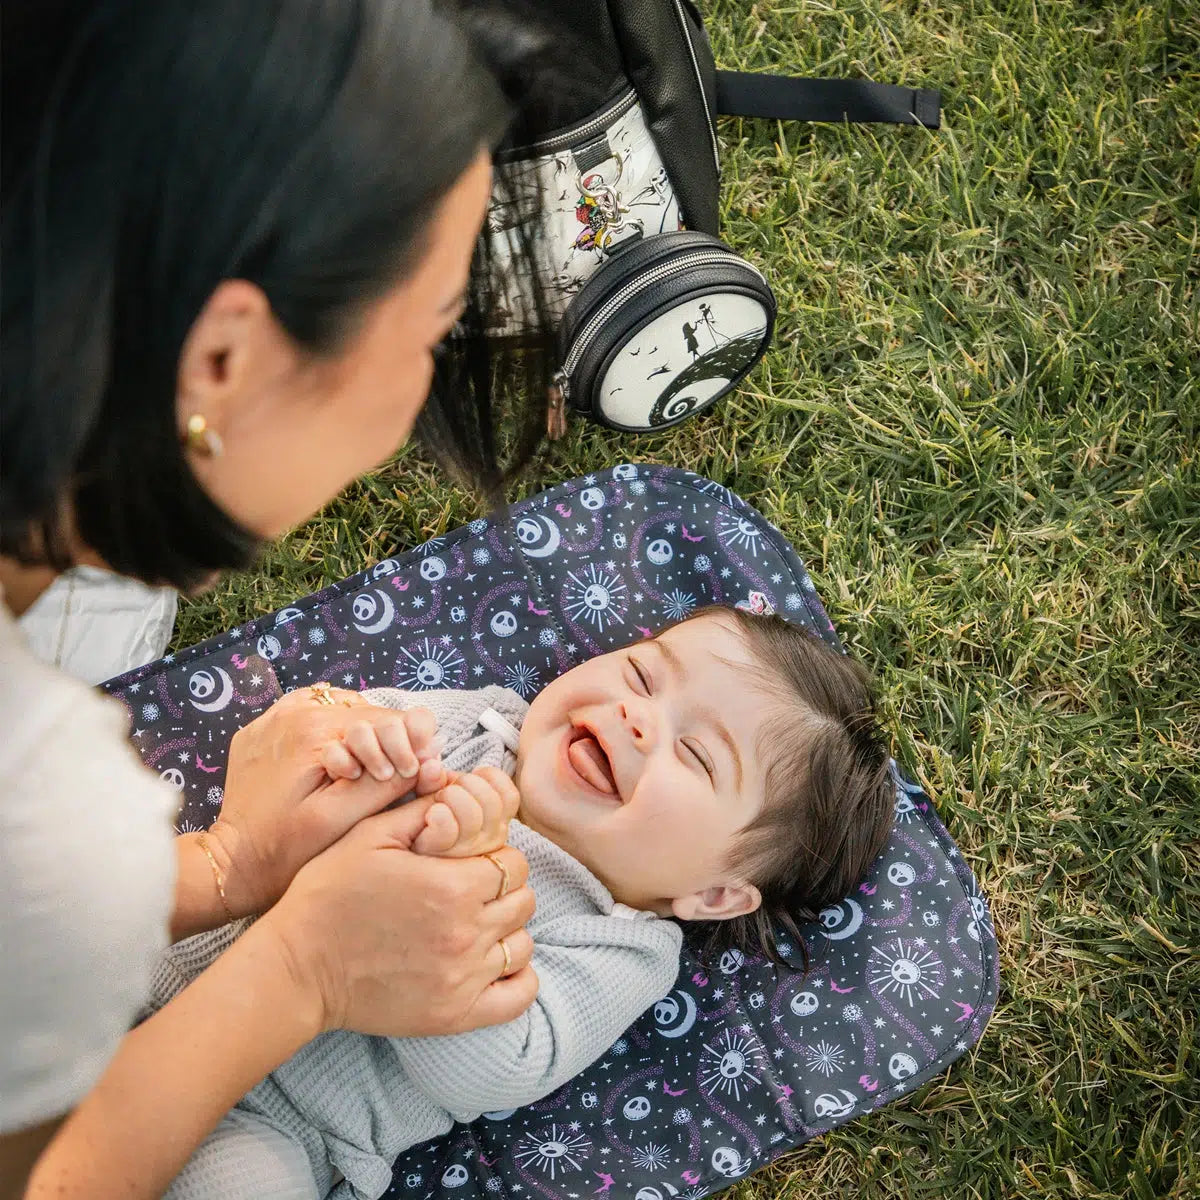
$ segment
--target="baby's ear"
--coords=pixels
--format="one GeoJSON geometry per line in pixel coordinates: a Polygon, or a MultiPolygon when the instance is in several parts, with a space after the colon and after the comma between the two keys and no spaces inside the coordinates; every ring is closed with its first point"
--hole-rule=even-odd
{"type": "Polygon", "coordinates": [[[673,900],[671,904],[672,913],[678,919],[687,921],[710,920],[726,920],[753,912],[761,907],[762,899],[758,889],[750,884],[739,883],[717,886],[673,900]]]}

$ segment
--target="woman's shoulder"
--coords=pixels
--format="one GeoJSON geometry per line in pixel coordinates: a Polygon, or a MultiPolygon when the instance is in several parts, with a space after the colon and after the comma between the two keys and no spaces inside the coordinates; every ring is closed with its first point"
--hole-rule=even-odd
{"type": "Polygon", "coordinates": [[[0,1129],[44,1120],[71,1107],[94,1082],[142,1003],[153,961],[165,944],[174,883],[171,823],[178,797],[142,766],[127,740],[127,723],[121,706],[32,658],[7,611],[0,611],[0,844],[0,938],[6,977],[0,992],[0,1129]]]}
{"type": "Polygon", "coordinates": [[[26,754],[42,748],[54,728],[68,723],[74,727],[80,742],[97,740],[102,744],[114,744],[122,740],[125,727],[119,703],[101,696],[92,688],[37,659],[27,646],[16,623],[0,600],[0,727],[6,731],[0,749],[0,778],[8,779],[19,770],[26,754]]]}

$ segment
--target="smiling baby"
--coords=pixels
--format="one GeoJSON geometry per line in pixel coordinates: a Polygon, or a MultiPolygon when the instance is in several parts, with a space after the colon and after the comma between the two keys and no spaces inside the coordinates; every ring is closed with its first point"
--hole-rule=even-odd
{"type": "MultiPolygon", "coordinates": [[[[800,946],[797,924],[843,898],[868,870],[891,828],[893,799],[887,751],[878,732],[865,670],[802,629],[775,617],[709,608],[653,638],[585,662],[549,684],[529,705],[505,688],[415,693],[384,689],[364,693],[369,702],[406,711],[427,708],[436,719],[449,781],[436,795],[416,850],[462,857],[496,850],[506,838],[527,856],[538,908],[529,925],[540,989],[532,1009],[507,1025],[446,1037],[385,1040],[337,1030],[317,1038],[249,1093],[194,1155],[171,1189],[170,1197],[379,1197],[390,1185],[392,1163],[401,1151],[489,1111],[515,1109],[543,1098],[589,1065],[676,982],[683,923],[702,936],[706,953],[733,948],[779,960],[775,933],[782,929],[800,946]],[[510,789],[497,767],[517,784],[516,819],[507,823],[501,793],[510,789]]],[[[159,972],[155,1001],[164,1004],[242,930],[237,924],[173,946],[159,972]]]]}

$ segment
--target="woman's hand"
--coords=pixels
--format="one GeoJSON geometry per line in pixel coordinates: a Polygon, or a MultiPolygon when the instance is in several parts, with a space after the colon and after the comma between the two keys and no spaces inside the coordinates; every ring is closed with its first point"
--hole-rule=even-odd
{"type": "Polygon", "coordinates": [[[487,859],[451,860],[420,857],[408,849],[425,826],[426,801],[418,801],[367,819],[299,872],[283,899],[164,1007],[129,1033],[98,1086],[82,1101],[39,1163],[27,1196],[39,1200],[102,1196],[161,1196],[193,1150],[243,1094],[321,1031],[341,1026],[375,1034],[407,1036],[456,1032],[515,1019],[535,1000],[538,980],[529,966],[533,943],[521,927],[534,910],[524,858],[509,847],[497,853],[517,891],[495,900],[500,873],[487,859]],[[505,937],[513,965],[508,978],[499,978],[505,964],[499,937],[505,937]]]}
{"type": "Polygon", "coordinates": [[[304,864],[330,846],[364,817],[376,813],[412,790],[425,775],[426,788],[440,770],[435,718],[425,709],[398,711],[367,705],[357,693],[328,688],[325,693],[333,703],[318,703],[313,690],[305,686],[288,695],[235,734],[231,744],[223,802],[218,818],[207,834],[207,843],[221,872],[229,911],[235,916],[261,913],[277,901],[304,864]],[[358,779],[331,779],[323,760],[340,742],[362,750],[367,769],[358,779]]]}
{"type": "Polygon", "coordinates": [[[280,949],[298,988],[313,1007],[312,1020],[316,1029],[346,1028],[376,1036],[420,1036],[459,1032],[516,1018],[536,997],[537,979],[529,965],[534,943],[523,927],[534,911],[533,893],[526,885],[528,866],[521,852],[507,846],[495,853],[508,875],[486,858],[446,859],[419,856],[410,849],[424,827],[429,800],[422,800],[367,818],[299,872],[283,898],[251,930],[259,937],[269,936],[280,949]],[[508,880],[508,894],[497,896],[502,877],[508,880]]]}

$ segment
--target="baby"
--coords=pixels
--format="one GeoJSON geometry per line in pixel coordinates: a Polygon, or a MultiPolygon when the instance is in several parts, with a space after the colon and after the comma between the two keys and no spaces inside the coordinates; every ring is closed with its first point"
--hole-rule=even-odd
{"type": "MultiPolygon", "coordinates": [[[[881,850],[892,823],[893,798],[886,751],[875,727],[866,673],[853,662],[778,617],[709,608],[652,639],[588,661],[549,684],[529,706],[511,691],[491,686],[474,692],[367,692],[368,701],[400,709],[428,708],[437,719],[449,784],[437,794],[415,847],[419,852],[466,856],[493,851],[507,839],[526,855],[539,907],[529,926],[541,990],[531,1010],[507,1025],[446,1037],[387,1039],[336,1031],[317,1038],[244,1097],[191,1159],[168,1193],[172,1197],[379,1197],[390,1185],[392,1164],[401,1151],[490,1111],[513,1109],[542,1099],[589,1065],[676,982],[683,922],[697,922],[707,953],[734,946],[778,959],[773,931],[783,926],[800,946],[795,925],[849,892],[881,850]],[[512,775],[519,793],[518,817],[508,825],[497,777],[488,768],[512,775]]],[[[169,951],[156,984],[155,1004],[163,1004],[245,927],[238,924],[179,943],[169,951]]],[[[412,745],[421,759],[432,747],[412,745]]]]}

